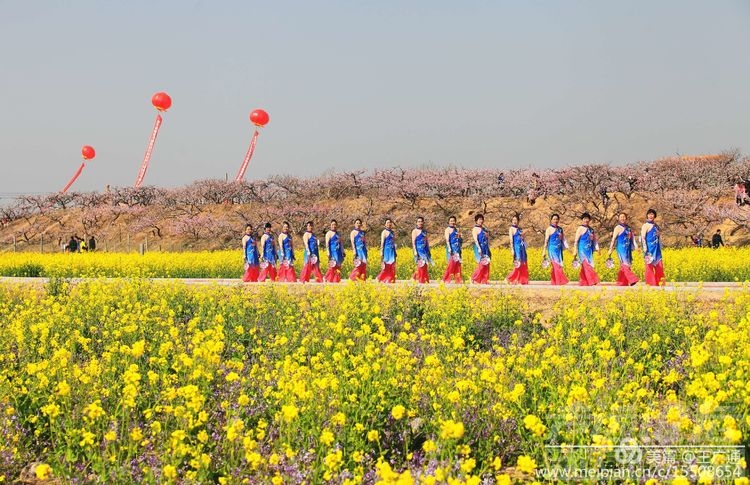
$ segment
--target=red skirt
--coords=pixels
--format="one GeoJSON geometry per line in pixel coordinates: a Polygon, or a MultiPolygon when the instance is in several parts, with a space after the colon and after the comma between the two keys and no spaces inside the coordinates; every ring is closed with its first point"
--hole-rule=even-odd
{"type": "Polygon", "coordinates": [[[276,281],[278,276],[277,272],[277,268],[273,265],[269,264],[266,268],[262,268],[260,274],[258,278],[258,282],[265,282],[267,277],[270,277],[271,281],[276,281]]]}
{"type": "Polygon", "coordinates": [[[349,275],[349,279],[353,281],[362,281],[367,279],[366,263],[361,263],[359,266],[355,266],[349,275]]]}
{"type": "Polygon", "coordinates": [[[327,282],[337,283],[341,281],[341,273],[340,269],[341,269],[340,265],[337,265],[329,268],[324,276],[324,280],[327,282]]]}
{"type": "Polygon", "coordinates": [[[477,267],[472,275],[471,280],[472,283],[481,284],[488,284],[489,282],[490,265],[484,265],[480,263],[477,263],[477,267]]]}
{"type": "Polygon", "coordinates": [[[395,283],[396,277],[395,262],[393,263],[386,263],[380,273],[378,274],[377,279],[378,281],[386,283],[395,283]]]}
{"type": "Polygon", "coordinates": [[[257,282],[259,275],[259,267],[251,265],[245,271],[242,277],[242,282],[257,282]]]}
{"type": "Polygon", "coordinates": [[[507,276],[508,283],[526,285],[529,283],[528,262],[522,262],[518,268],[514,268],[512,272],[507,276]]]}
{"type": "Polygon", "coordinates": [[[582,286],[591,286],[596,285],[601,282],[598,276],[593,267],[586,261],[581,261],[579,285],[582,286]]]}
{"type": "Polygon", "coordinates": [[[569,281],[567,277],[565,276],[563,268],[561,265],[551,260],[551,285],[566,285],[569,281]]]}
{"type": "Polygon", "coordinates": [[[640,280],[632,271],[630,266],[628,265],[621,264],[618,272],[617,281],[617,286],[631,286],[636,284],[640,280]]]}
{"type": "Polygon", "coordinates": [[[299,281],[302,282],[309,282],[311,275],[315,275],[315,281],[319,283],[322,282],[323,277],[319,267],[319,263],[313,264],[308,261],[303,267],[301,271],[299,281]]]}
{"type": "Polygon", "coordinates": [[[450,283],[452,279],[457,283],[463,283],[462,272],[462,266],[461,262],[453,260],[454,259],[450,258],[445,272],[443,276],[443,281],[446,283],[450,283]]]}
{"type": "Polygon", "coordinates": [[[421,267],[417,266],[413,274],[412,279],[421,283],[429,283],[429,279],[428,266],[426,263],[425,265],[421,267]]]}
{"type": "Polygon", "coordinates": [[[283,282],[296,282],[297,278],[296,279],[296,274],[294,266],[290,264],[287,268],[283,263],[279,268],[278,273],[278,281],[283,282]]]}
{"type": "Polygon", "coordinates": [[[649,264],[645,265],[645,281],[647,285],[654,286],[659,286],[665,284],[665,277],[663,265],[663,261],[661,260],[656,264],[649,264]]]}

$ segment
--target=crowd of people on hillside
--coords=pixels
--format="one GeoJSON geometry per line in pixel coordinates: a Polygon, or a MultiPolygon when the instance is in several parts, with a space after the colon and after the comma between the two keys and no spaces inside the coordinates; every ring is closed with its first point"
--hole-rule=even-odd
{"type": "MultiPolygon", "coordinates": [[[[303,260],[298,278],[295,269],[294,239],[288,222],[283,222],[281,234],[274,234],[271,223],[266,223],[258,240],[252,226],[247,224],[242,241],[243,258],[245,270],[242,279],[246,282],[280,281],[285,282],[341,282],[341,266],[345,258],[344,247],[349,243],[353,253],[353,268],[348,277],[352,280],[367,280],[368,246],[362,220],[357,218],[347,240],[339,233],[337,220],[332,220],[321,242],[315,235],[313,221],[308,221],[302,238],[303,260]],[[320,267],[321,244],[327,255],[327,270],[324,275],[320,267]]],[[[613,251],[619,259],[619,269],[616,280],[617,285],[629,287],[641,280],[632,270],[633,252],[642,249],[645,266],[644,281],[651,286],[664,285],[665,277],[662,257],[661,230],[655,220],[658,213],[650,208],[638,234],[629,226],[627,213],[620,213],[611,237],[606,264],[608,268],[614,268],[613,251]]],[[[569,282],[563,270],[564,251],[569,250],[573,257],[572,267],[579,269],[579,286],[599,285],[600,279],[594,268],[594,253],[600,251],[599,238],[590,225],[591,217],[589,213],[582,213],[570,246],[557,214],[552,214],[544,239],[542,266],[550,269],[550,284],[563,285],[569,282]]],[[[470,279],[471,283],[488,285],[491,259],[490,235],[484,225],[484,216],[480,213],[474,217],[475,224],[471,231],[471,245],[476,265],[470,279]]],[[[454,216],[448,219],[443,235],[448,264],[441,278],[444,283],[463,283],[463,236],[454,216]]],[[[418,217],[410,235],[413,258],[413,270],[412,279],[420,283],[430,283],[429,267],[434,263],[423,217],[418,217]]],[[[525,285],[529,283],[528,259],[524,234],[517,215],[511,219],[508,234],[514,267],[504,280],[508,283],[525,285]]],[[[375,280],[390,284],[396,281],[396,246],[393,220],[388,217],[380,234],[379,249],[382,263],[375,280]]]]}
{"type": "Polygon", "coordinates": [[[57,240],[63,252],[69,253],[92,252],[96,250],[96,239],[93,235],[91,236],[86,235],[82,238],[75,234],[73,234],[67,242],[63,242],[61,237],[57,240]]]}
{"type": "Polygon", "coordinates": [[[692,236],[687,236],[687,237],[692,245],[699,248],[703,247],[717,249],[725,246],[725,244],[722,236],[721,229],[717,229],[715,233],[711,237],[709,242],[705,239],[703,234],[699,234],[692,236]]]}

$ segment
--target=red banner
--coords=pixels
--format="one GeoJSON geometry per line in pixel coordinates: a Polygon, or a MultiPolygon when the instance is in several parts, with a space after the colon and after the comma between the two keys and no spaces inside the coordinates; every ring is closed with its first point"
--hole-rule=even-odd
{"type": "Polygon", "coordinates": [[[85,166],[85,162],[82,162],[82,163],[78,169],[70,180],[60,192],[60,194],[65,194],[66,192],[81,174],[83,169],[85,166]]]}
{"type": "Polygon", "coordinates": [[[235,178],[235,181],[238,182],[243,180],[250,160],[253,154],[256,145],[259,132],[258,130],[255,130],[253,137],[252,137],[250,145],[242,164],[235,178]]]}
{"type": "Polygon", "coordinates": [[[142,185],[149,163],[155,143],[158,133],[160,127],[162,123],[162,118],[160,114],[157,114],[154,126],[147,148],[145,155],[136,180],[133,188],[138,188],[142,185]]]}

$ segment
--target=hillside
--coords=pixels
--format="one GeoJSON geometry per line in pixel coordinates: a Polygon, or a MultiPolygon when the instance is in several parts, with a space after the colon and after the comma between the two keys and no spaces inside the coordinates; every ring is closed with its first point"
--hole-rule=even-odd
{"type": "Polygon", "coordinates": [[[593,227],[602,234],[610,232],[620,211],[630,214],[633,226],[639,226],[648,207],[658,211],[666,245],[677,246],[690,244],[690,237],[701,234],[709,237],[719,227],[733,246],[750,243],[748,228],[750,206],[738,207],[734,202],[733,183],[750,178],[750,160],[733,153],[695,157],[676,157],[621,166],[584,165],[546,171],[489,169],[473,170],[455,168],[389,169],[366,172],[332,172],[316,178],[276,177],[244,183],[203,180],[181,188],[115,188],[103,193],[71,193],[63,195],[21,197],[14,203],[0,208],[0,251],[54,251],[73,234],[96,236],[100,250],[115,251],[159,250],[216,249],[236,247],[246,222],[258,226],[270,220],[277,231],[286,219],[300,235],[307,220],[316,221],[316,232],[323,233],[329,220],[336,217],[343,232],[348,232],[355,217],[360,217],[371,232],[370,244],[375,244],[385,217],[393,218],[402,244],[418,215],[425,216],[433,244],[440,244],[442,231],[449,215],[456,215],[467,234],[476,213],[484,213],[495,245],[507,243],[507,227],[512,214],[520,213],[530,244],[540,244],[551,212],[560,214],[563,227],[570,233],[584,210],[591,213],[593,227]]]}

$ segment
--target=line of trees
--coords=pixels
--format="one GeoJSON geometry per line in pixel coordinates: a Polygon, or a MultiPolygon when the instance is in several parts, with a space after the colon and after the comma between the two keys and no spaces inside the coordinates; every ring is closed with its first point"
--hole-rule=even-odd
{"type": "Polygon", "coordinates": [[[220,180],[201,180],[180,188],[143,187],[139,188],[116,187],[104,192],[24,196],[0,208],[0,230],[30,244],[41,235],[80,232],[104,236],[125,224],[131,233],[146,233],[158,239],[167,235],[195,241],[210,239],[215,247],[233,245],[245,224],[288,220],[296,232],[301,233],[307,220],[316,220],[319,226],[334,217],[347,224],[348,218],[361,217],[371,225],[379,226],[386,215],[394,218],[397,225],[409,227],[418,213],[441,221],[454,214],[468,218],[477,211],[490,214],[489,220],[504,228],[511,215],[521,212],[526,227],[533,233],[543,234],[550,212],[558,212],[564,219],[575,220],[581,207],[592,214],[594,227],[609,231],[615,224],[617,213],[645,203],[653,205],[659,211],[662,223],[671,233],[680,236],[696,235],[723,221],[731,221],[741,229],[749,223],[747,211],[723,200],[727,199],[735,182],[750,179],[750,159],[734,151],[716,155],[693,157],[673,157],[621,166],[591,164],[544,170],[465,169],[454,167],[403,168],[329,172],[317,177],[276,176],[249,182],[227,182],[220,180]]]}

